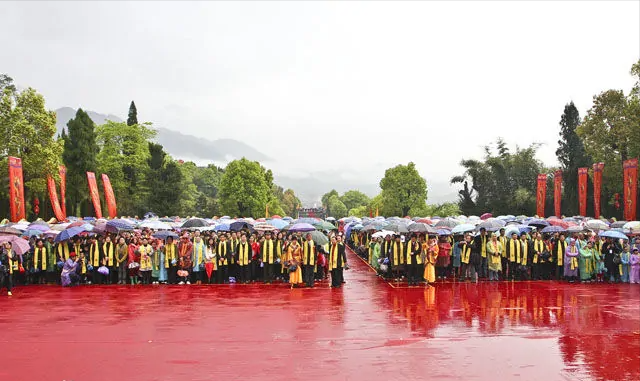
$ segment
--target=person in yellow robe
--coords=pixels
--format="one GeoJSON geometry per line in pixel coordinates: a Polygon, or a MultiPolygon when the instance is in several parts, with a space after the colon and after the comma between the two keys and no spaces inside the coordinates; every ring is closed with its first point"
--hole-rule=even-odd
{"type": "Polygon", "coordinates": [[[294,288],[295,286],[303,283],[301,263],[302,259],[302,249],[299,244],[297,240],[292,240],[287,249],[286,262],[288,266],[289,278],[289,283],[291,284],[291,288],[294,288]]]}
{"type": "Polygon", "coordinates": [[[424,278],[426,283],[426,286],[430,286],[430,283],[434,283],[436,279],[435,266],[437,260],[439,249],[438,243],[436,238],[430,238],[429,242],[425,256],[424,278]]]}
{"type": "Polygon", "coordinates": [[[502,260],[501,256],[503,251],[502,244],[498,239],[495,233],[492,233],[489,242],[487,242],[488,268],[489,270],[489,281],[499,281],[499,274],[502,270],[502,260]]]}

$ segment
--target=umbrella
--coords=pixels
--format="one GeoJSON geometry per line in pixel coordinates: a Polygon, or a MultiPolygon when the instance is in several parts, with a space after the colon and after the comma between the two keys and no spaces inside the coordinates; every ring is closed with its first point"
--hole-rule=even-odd
{"type": "Polygon", "coordinates": [[[55,241],[55,242],[59,242],[68,240],[78,235],[83,232],[87,232],[86,231],[82,226],[75,226],[77,227],[72,227],[65,230],[56,236],[55,241]]]}
{"type": "Polygon", "coordinates": [[[312,238],[312,239],[316,244],[323,245],[329,243],[329,240],[325,234],[321,232],[316,230],[317,231],[312,231],[308,234],[311,234],[312,238]]]}
{"type": "Polygon", "coordinates": [[[577,225],[575,226],[571,226],[566,229],[566,231],[570,233],[575,233],[582,232],[586,229],[584,227],[577,225]]]}
{"type": "Polygon", "coordinates": [[[541,229],[550,225],[548,221],[540,219],[531,219],[527,224],[527,225],[532,226],[534,226],[541,229]]]}
{"type": "Polygon", "coordinates": [[[600,233],[599,235],[600,237],[604,237],[618,239],[622,239],[627,240],[628,238],[624,233],[614,230],[608,230],[610,231],[605,231],[600,233]]]}
{"type": "Polygon", "coordinates": [[[431,225],[433,224],[432,220],[427,218],[421,218],[415,221],[418,223],[423,223],[431,225]]]}
{"type": "Polygon", "coordinates": [[[434,228],[425,223],[422,223],[418,222],[408,226],[408,231],[411,232],[416,232],[432,234],[437,234],[437,230],[434,228]]]}
{"type": "Polygon", "coordinates": [[[328,217],[324,220],[329,221],[335,221],[337,220],[333,217],[328,217]]]}
{"type": "Polygon", "coordinates": [[[178,238],[178,234],[172,231],[164,230],[162,231],[160,231],[154,234],[153,235],[154,238],[165,240],[169,237],[178,238]]]}
{"type": "Polygon", "coordinates": [[[310,224],[308,223],[297,223],[295,224],[289,228],[289,231],[294,232],[302,232],[313,231],[317,229],[310,224]]]}
{"type": "Polygon", "coordinates": [[[481,221],[482,220],[486,220],[492,217],[493,217],[492,213],[485,213],[480,216],[481,221]]]}
{"type": "Polygon", "coordinates": [[[257,231],[271,231],[276,230],[276,227],[268,223],[264,222],[262,223],[258,223],[252,227],[257,231]]]}
{"type": "Polygon", "coordinates": [[[608,224],[605,221],[593,219],[586,222],[585,226],[591,229],[596,230],[608,230],[609,228],[608,224]]]}
{"type": "Polygon", "coordinates": [[[0,227],[0,235],[21,235],[22,233],[22,231],[12,227],[4,226],[6,227],[0,227]]]}
{"type": "Polygon", "coordinates": [[[505,228],[505,236],[509,237],[513,234],[516,233],[514,234],[520,235],[520,229],[515,225],[510,225],[505,228]]]}
{"type": "Polygon", "coordinates": [[[128,222],[124,220],[120,219],[113,219],[115,220],[108,221],[106,225],[106,230],[113,233],[117,233],[121,231],[133,231],[135,227],[128,222]]]}
{"type": "Polygon", "coordinates": [[[487,231],[496,231],[505,226],[505,222],[503,220],[495,219],[488,219],[477,225],[477,229],[479,230],[484,227],[487,231]]]}
{"type": "Polygon", "coordinates": [[[563,231],[570,226],[569,222],[563,221],[558,219],[554,217],[555,218],[552,218],[548,219],[549,224],[553,226],[558,226],[564,229],[560,231],[563,231]]]}
{"type": "Polygon", "coordinates": [[[26,237],[31,237],[38,236],[44,233],[42,230],[34,229],[28,229],[28,230],[21,234],[21,236],[26,237]]]}
{"type": "Polygon", "coordinates": [[[317,222],[310,224],[312,225],[318,229],[321,230],[335,230],[336,228],[336,226],[329,222],[325,221],[317,221],[317,222]]]}
{"type": "Polygon", "coordinates": [[[451,230],[446,229],[442,228],[441,229],[437,229],[437,234],[441,236],[451,235],[452,234],[451,230]]]}
{"type": "Polygon", "coordinates": [[[393,231],[397,233],[407,233],[409,232],[408,228],[405,224],[401,223],[393,223],[386,226],[386,229],[393,231]]]}
{"type": "Polygon", "coordinates": [[[449,217],[445,218],[445,219],[438,221],[435,225],[436,228],[440,228],[447,227],[452,229],[453,228],[458,225],[460,225],[460,221],[457,220],[449,217]]]}
{"type": "Polygon", "coordinates": [[[31,225],[41,225],[49,227],[49,224],[45,221],[41,219],[39,219],[37,220],[32,222],[30,226],[31,228],[31,225]]]}
{"type": "Polygon", "coordinates": [[[282,217],[276,214],[277,215],[273,215],[269,218],[274,219],[282,219],[282,217]]]}
{"type": "Polygon", "coordinates": [[[375,231],[380,230],[380,227],[378,225],[374,224],[369,224],[365,226],[364,226],[362,230],[365,231],[375,231]]]}
{"type": "Polygon", "coordinates": [[[44,237],[46,238],[50,238],[48,237],[55,238],[59,233],[60,235],[60,231],[53,230],[49,230],[49,231],[44,232],[44,237]]]}
{"type": "Polygon", "coordinates": [[[0,243],[11,242],[12,244],[12,248],[13,252],[19,255],[22,255],[26,253],[30,250],[30,245],[28,241],[23,238],[18,237],[13,235],[4,235],[0,237],[0,243]]]}
{"type": "Polygon", "coordinates": [[[623,228],[627,221],[615,221],[609,226],[612,228],[623,228]]]}
{"type": "MultiPolygon", "coordinates": [[[[77,227],[82,226],[87,222],[83,221],[75,221],[68,225],[67,228],[73,227],[77,227]]],[[[103,221],[106,225],[106,220],[100,220],[103,221]]]]}
{"type": "Polygon", "coordinates": [[[461,224],[456,226],[452,229],[451,233],[455,234],[466,233],[464,232],[469,232],[475,229],[477,227],[473,224],[461,224]]]}
{"type": "Polygon", "coordinates": [[[146,220],[139,224],[140,229],[141,228],[147,228],[155,230],[171,230],[171,226],[167,223],[162,221],[156,220],[146,220]]]}
{"type": "Polygon", "coordinates": [[[229,224],[224,224],[224,223],[215,226],[215,231],[223,231],[227,232],[231,230],[229,224]]]}
{"type": "Polygon", "coordinates": [[[183,228],[188,228],[203,227],[211,225],[205,220],[200,218],[192,218],[187,220],[180,226],[183,228]]]}
{"type": "Polygon", "coordinates": [[[541,233],[549,233],[564,232],[565,230],[566,229],[560,226],[547,226],[541,230],[541,233]]]}
{"type": "Polygon", "coordinates": [[[249,223],[242,221],[237,221],[230,224],[230,230],[233,231],[240,231],[244,229],[252,229],[251,225],[249,223]]]}
{"type": "Polygon", "coordinates": [[[31,223],[33,224],[29,225],[27,230],[38,230],[42,232],[47,231],[50,229],[48,224],[39,224],[31,223]]]}
{"type": "Polygon", "coordinates": [[[290,224],[286,221],[282,219],[277,219],[275,220],[268,220],[267,223],[273,226],[277,229],[281,230],[290,224]]]}
{"type": "Polygon", "coordinates": [[[388,235],[390,236],[394,234],[396,234],[392,231],[387,230],[383,230],[378,232],[377,232],[372,235],[372,238],[385,237],[388,235]]]}
{"type": "Polygon", "coordinates": [[[640,229],[640,221],[632,221],[625,223],[626,224],[622,227],[625,229],[634,230],[640,229]]]}

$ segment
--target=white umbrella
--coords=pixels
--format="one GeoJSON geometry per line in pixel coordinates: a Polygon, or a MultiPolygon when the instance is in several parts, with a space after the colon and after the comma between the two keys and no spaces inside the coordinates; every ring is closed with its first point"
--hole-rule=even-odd
{"type": "Polygon", "coordinates": [[[640,221],[630,221],[623,225],[623,229],[636,230],[640,229],[640,221]]]}
{"type": "Polygon", "coordinates": [[[157,220],[146,220],[139,224],[140,229],[141,228],[147,228],[157,230],[171,230],[172,228],[170,224],[157,220]]]}
{"type": "Polygon", "coordinates": [[[372,238],[385,237],[388,235],[391,236],[396,233],[392,232],[394,231],[383,230],[378,232],[377,232],[372,235],[372,238]]]}

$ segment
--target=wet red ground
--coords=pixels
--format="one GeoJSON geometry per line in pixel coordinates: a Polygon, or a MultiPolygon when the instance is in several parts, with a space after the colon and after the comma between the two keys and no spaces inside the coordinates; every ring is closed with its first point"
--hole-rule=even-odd
{"type": "Polygon", "coordinates": [[[283,285],[181,286],[86,286],[68,289],[51,286],[17,288],[11,298],[0,296],[0,380],[134,381],[211,380],[413,380],[436,379],[461,380],[640,380],[640,285],[585,285],[548,282],[517,282],[468,284],[445,283],[429,289],[392,286],[378,279],[369,267],[351,253],[351,269],[345,273],[346,288],[333,290],[327,286],[292,290],[283,285]]]}

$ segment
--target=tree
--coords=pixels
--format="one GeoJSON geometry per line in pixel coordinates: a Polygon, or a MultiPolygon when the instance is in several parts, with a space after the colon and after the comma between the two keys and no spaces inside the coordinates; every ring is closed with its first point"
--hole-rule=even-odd
{"type": "Polygon", "coordinates": [[[384,209],[387,215],[397,215],[406,216],[412,208],[421,208],[426,205],[427,193],[427,187],[426,180],[420,176],[412,161],[406,165],[401,165],[385,170],[385,176],[380,180],[380,185],[384,209]]]}
{"type": "Polygon", "coordinates": [[[332,190],[323,195],[321,199],[322,206],[326,209],[327,215],[330,216],[331,212],[329,204],[329,199],[334,196],[339,197],[339,193],[334,189],[332,189],[332,190]]]}
{"type": "Polygon", "coordinates": [[[220,200],[223,212],[232,216],[255,217],[260,217],[264,216],[266,206],[270,199],[272,190],[273,175],[270,170],[268,171],[257,162],[242,158],[243,159],[233,161],[228,164],[222,177],[220,187],[220,200]]]}
{"type": "Polygon", "coordinates": [[[370,201],[369,197],[363,193],[357,190],[350,190],[341,195],[340,199],[344,204],[348,210],[362,206],[366,206],[370,201]]]}
{"type": "Polygon", "coordinates": [[[288,189],[284,191],[283,198],[281,202],[284,214],[288,216],[293,216],[296,211],[299,206],[300,208],[302,204],[300,200],[292,189],[288,189]]]}
{"type": "Polygon", "coordinates": [[[150,154],[148,140],[155,136],[156,131],[152,129],[150,124],[134,125],[130,126],[125,123],[119,123],[108,120],[104,125],[98,126],[96,130],[97,135],[96,140],[101,150],[97,156],[98,170],[109,175],[120,210],[122,214],[141,214],[147,211],[146,201],[148,200],[145,176],[148,172],[150,154]],[[125,171],[129,167],[140,176],[135,184],[126,176],[125,171]]]}
{"type": "Polygon", "coordinates": [[[96,139],[95,125],[87,113],[80,108],[77,110],[75,118],[71,119],[67,124],[68,133],[63,132],[64,150],[62,156],[63,161],[67,169],[67,177],[69,205],[73,207],[72,213],[77,216],[88,215],[88,198],[86,172],[95,172],[97,169],[97,157],[99,150],[96,139]]]}
{"type": "Polygon", "coordinates": [[[337,195],[332,195],[328,201],[328,208],[332,212],[328,215],[337,219],[347,216],[348,211],[346,207],[337,195]]]}
{"type": "Polygon", "coordinates": [[[348,216],[352,216],[361,218],[364,217],[368,217],[370,209],[366,206],[358,206],[360,207],[353,208],[348,211],[348,216]]]}
{"type": "Polygon", "coordinates": [[[9,76],[5,74],[0,74],[0,95],[2,95],[3,94],[5,89],[8,89],[11,94],[15,94],[17,90],[13,82],[13,79],[9,76]]]}
{"type": "MultiPolygon", "coordinates": [[[[47,175],[57,176],[62,150],[62,143],[55,139],[56,129],[56,117],[55,112],[46,110],[44,97],[31,87],[18,93],[7,75],[0,78],[3,82],[3,88],[0,100],[0,152],[0,161],[3,168],[7,168],[8,155],[22,158],[25,193],[25,202],[36,196],[43,197],[46,193],[46,181],[47,175]]],[[[8,179],[1,176],[2,180],[0,195],[4,200],[8,200],[8,179]]],[[[1,204],[8,205],[8,201],[1,204]]]]}
{"type": "Polygon", "coordinates": [[[578,198],[578,168],[587,167],[591,164],[591,160],[587,154],[581,140],[576,131],[580,122],[580,118],[579,113],[573,102],[569,104],[565,105],[564,111],[560,121],[560,138],[558,142],[559,147],[556,151],[556,155],[563,171],[563,178],[564,192],[562,202],[562,208],[567,215],[577,215],[579,211],[578,198]]]}
{"type": "Polygon", "coordinates": [[[132,99],[129,109],[128,114],[127,125],[130,126],[137,125],[138,123],[137,114],[137,110],[134,102],[132,99]]]}

